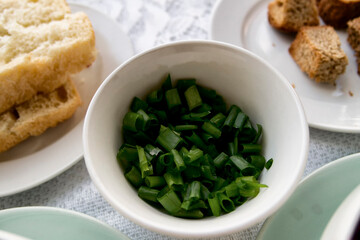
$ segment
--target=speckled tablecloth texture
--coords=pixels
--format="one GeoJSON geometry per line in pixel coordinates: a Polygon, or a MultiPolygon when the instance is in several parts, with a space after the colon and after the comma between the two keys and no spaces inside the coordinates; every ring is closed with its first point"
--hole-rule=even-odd
{"type": "MultiPolygon", "coordinates": [[[[179,40],[194,39],[209,39],[209,30],[211,16],[216,0],[210,0],[82,0],[72,0],[71,2],[84,4],[99,10],[117,21],[133,43],[135,53],[139,53],[152,47],[165,43],[179,40]]],[[[30,190],[11,196],[0,198],[0,209],[24,206],[48,206],[64,208],[80,212],[94,217],[121,231],[132,239],[173,239],[147,230],[131,222],[116,212],[104,199],[92,183],[83,159],[70,169],[51,180],[30,190]]],[[[360,134],[333,133],[310,128],[310,145],[307,165],[303,176],[305,176],[322,166],[341,157],[360,152],[360,134]]],[[[259,224],[242,232],[216,239],[255,239],[262,224],[259,224]]]]}

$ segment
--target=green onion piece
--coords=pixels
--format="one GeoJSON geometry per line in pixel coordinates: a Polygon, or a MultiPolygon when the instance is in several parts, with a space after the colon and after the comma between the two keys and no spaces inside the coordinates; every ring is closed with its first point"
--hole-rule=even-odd
{"type": "Polygon", "coordinates": [[[247,200],[247,198],[240,195],[239,196],[232,198],[233,203],[234,201],[235,206],[239,206],[246,202],[247,200]]]}
{"type": "Polygon", "coordinates": [[[144,150],[152,156],[158,156],[161,152],[162,154],[162,150],[161,149],[150,144],[147,144],[144,149],[146,149],[144,150]]]}
{"type": "Polygon", "coordinates": [[[173,149],[169,152],[172,154],[174,163],[175,163],[177,171],[181,172],[182,171],[186,168],[185,164],[183,159],[179,153],[176,149],[173,149]]]}
{"type": "Polygon", "coordinates": [[[239,147],[239,152],[244,153],[260,153],[262,149],[262,146],[259,144],[240,144],[239,147]]]}
{"type": "Polygon", "coordinates": [[[181,118],[181,120],[193,121],[198,122],[202,122],[206,120],[202,119],[207,116],[212,112],[208,111],[203,111],[205,112],[194,113],[194,112],[187,114],[183,115],[181,118]]]}
{"type": "Polygon", "coordinates": [[[194,108],[194,113],[211,113],[212,111],[212,107],[209,105],[205,103],[203,103],[203,104],[195,109],[194,108]]]}
{"type": "Polygon", "coordinates": [[[177,147],[178,144],[182,141],[181,137],[180,137],[176,134],[170,129],[166,127],[165,126],[163,130],[160,130],[160,133],[156,140],[156,142],[157,142],[168,151],[169,151],[177,147]]]}
{"type": "Polygon", "coordinates": [[[262,171],[265,165],[265,161],[266,161],[264,157],[261,155],[252,155],[251,157],[250,155],[251,163],[251,164],[257,168],[261,171],[262,171]]]}
{"type": "Polygon", "coordinates": [[[211,144],[215,142],[215,138],[211,135],[205,132],[201,132],[200,135],[201,133],[201,137],[205,142],[210,144],[211,142],[211,144]]]}
{"type": "Polygon", "coordinates": [[[177,212],[172,214],[174,215],[173,216],[184,218],[195,219],[199,219],[204,217],[204,214],[198,209],[187,211],[183,209],[181,209],[177,212]]]}
{"type": "Polygon", "coordinates": [[[170,153],[166,153],[161,155],[160,154],[159,160],[158,158],[159,163],[165,166],[171,166],[173,162],[173,159],[171,154],[170,153]]]}
{"type": "Polygon", "coordinates": [[[148,111],[156,116],[159,122],[162,123],[167,123],[167,121],[168,121],[166,112],[162,110],[157,110],[153,108],[149,108],[148,111]]]}
{"type": "Polygon", "coordinates": [[[235,197],[239,195],[239,189],[236,183],[234,182],[231,183],[226,186],[225,187],[225,191],[226,195],[230,198],[235,197]]]}
{"type": "Polygon", "coordinates": [[[224,187],[227,183],[227,179],[226,181],[224,178],[218,176],[215,181],[214,188],[213,187],[213,192],[217,191],[224,187]]]}
{"type": "Polygon", "coordinates": [[[174,130],[178,132],[191,130],[195,130],[199,127],[196,125],[176,125],[174,128],[174,130]]]}
{"type": "Polygon", "coordinates": [[[216,178],[217,177],[213,168],[209,165],[203,165],[200,167],[202,174],[202,176],[206,179],[208,179],[214,181],[216,178]]]}
{"type": "Polygon", "coordinates": [[[144,148],[141,147],[137,145],[136,147],[138,152],[139,164],[140,169],[142,178],[144,178],[149,175],[151,175],[153,174],[153,170],[151,165],[148,161],[145,154],[144,148]]]}
{"type": "Polygon", "coordinates": [[[142,122],[143,120],[141,115],[137,113],[133,112],[129,111],[131,112],[127,112],[123,120],[123,127],[128,130],[131,131],[136,132],[141,128],[143,124],[142,122]]]}
{"type": "Polygon", "coordinates": [[[195,200],[199,200],[201,197],[201,190],[200,192],[201,187],[201,183],[198,181],[194,181],[190,183],[187,188],[186,194],[184,198],[184,200],[195,201],[195,200]]]}
{"type": "Polygon", "coordinates": [[[130,107],[131,111],[136,112],[141,109],[145,111],[146,111],[147,107],[148,109],[148,104],[144,101],[137,97],[134,97],[133,101],[132,102],[130,107]]]}
{"type": "Polygon", "coordinates": [[[217,193],[217,197],[218,197],[221,208],[226,212],[230,212],[234,210],[235,208],[235,206],[232,200],[227,196],[223,193],[219,193],[218,195],[217,193]]]}
{"type": "Polygon", "coordinates": [[[215,167],[219,168],[223,168],[222,167],[228,159],[229,158],[227,154],[223,152],[222,152],[214,159],[214,163],[215,167]]]}
{"type": "Polygon", "coordinates": [[[207,207],[207,206],[203,200],[199,200],[193,201],[187,200],[182,202],[181,208],[185,210],[193,210],[197,209],[202,208],[206,209],[207,207]]]}
{"type": "Polygon", "coordinates": [[[226,127],[231,128],[233,126],[238,113],[239,112],[241,111],[240,108],[235,105],[232,105],[230,108],[229,113],[226,118],[224,122],[223,127],[226,127]]]}
{"type": "Polygon", "coordinates": [[[196,83],[196,79],[180,79],[177,81],[176,88],[178,88],[179,92],[183,93],[184,92],[191,86],[195,85],[196,83]]]}
{"type": "Polygon", "coordinates": [[[165,92],[165,96],[167,103],[169,109],[173,109],[173,108],[178,106],[182,104],[181,103],[180,97],[176,88],[168,90],[165,92]]]}
{"type": "Polygon", "coordinates": [[[143,131],[147,130],[149,126],[150,122],[150,118],[146,112],[144,110],[140,109],[136,112],[142,116],[143,121],[140,122],[142,123],[141,130],[143,131]]]}
{"type": "Polygon", "coordinates": [[[234,122],[233,127],[240,130],[241,131],[245,124],[248,119],[248,116],[246,115],[242,112],[238,112],[236,118],[234,122]]]}
{"type": "Polygon", "coordinates": [[[269,170],[273,163],[273,159],[272,158],[270,159],[266,162],[265,167],[268,171],[269,170]]]}
{"type": "Polygon", "coordinates": [[[197,107],[198,107],[202,104],[202,100],[198,91],[196,85],[192,85],[194,86],[189,87],[184,93],[190,111],[197,107]]]}
{"type": "Polygon", "coordinates": [[[129,168],[131,164],[131,162],[135,163],[137,161],[138,157],[137,151],[136,147],[125,143],[125,144],[122,145],[119,150],[116,157],[120,165],[125,169],[129,168]]]}
{"type": "Polygon", "coordinates": [[[258,124],[257,125],[257,129],[258,129],[255,137],[252,142],[253,143],[257,143],[262,133],[262,125],[258,124]]]}
{"type": "Polygon", "coordinates": [[[230,157],[231,162],[243,173],[250,173],[255,172],[255,167],[244,159],[244,158],[238,155],[235,155],[230,157]]]}
{"type": "Polygon", "coordinates": [[[161,87],[161,89],[165,92],[168,90],[172,89],[172,83],[170,74],[168,74],[165,79],[161,87]]]}
{"type": "Polygon", "coordinates": [[[204,122],[202,126],[202,128],[203,130],[217,139],[220,138],[221,134],[221,130],[216,127],[216,126],[209,122],[204,122]]]}
{"type": "Polygon", "coordinates": [[[210,181],[203,180],[205,181],[202,181],[200,190],[201,192],[201,199],[206,200],[207,200],[210,194],[210,192],[208,188],[204,185],[206,181],[207,182],[210,182],[213,183],[210,181]]]}
{"type": "Polygon", "coordinates": [[[154,202],[158,202],[157,197],[160,191],[156,189],[148,188],[150,187],[140,186],[140,188],[138,190],[138,196],[143,199],[146,200],[154,202]]]}
{"type": "Polygon", "coordinates": [[[191,149],[187,154],[184,159],[186,163],[190,165],[194,163],[203,156],[203,151],[201,149],[195,148],[197,149],[191,149]]]}
{"type": "Polygon", "coordinates": [[[156,90],[152,92],[147,96],[147,99],[146,99],[149,104],[153,104],[161,102],[163,98],[163,92],[160,90],[156,90]]]}
{"type": "Polygon", "coordinates": [[[214,124],[215,126],[219,128],[220,127],[224,124],[226,117],[225,115],[220,112],[210,119],[210,122],[214,124]]]}
{"type": "Polygon", "coordinates": [[[155,188],[162,187],[166,185],[166,182],[163,176],[146,176],[145,179],[145,184],[150,188],[155,188]]]}
{"type": "Polygon", "coordinates": [[[183,170],[184,176],[187,180],[188,180],[197,178],[201,176],[201,171],[199,167],[189,166],[188,165],[184,171],[183,170]]]}
{"type": "Polygon", "coordinates": [[[221,208],[218,197],[216,195],[210,194],[209,199],[208,197],[208,202],[213,215],[216,216],[220,216],[221,212],[221,208]]]}
{"type": "Polygon", "coordinates": [[[182,177],[179,173],[171,172],[167,172],[164,174],[164,178],[166,182],[170,189],[172,189],[176,191],[180,191],[183,190],[184,186],[184,183],[182,177]]]}
{"type": "Polygon", "coordinates": [[[181,208],[181,202],[179,198],[175,192],[171,189],[167,191],[165,191],[161,190],[157,198],[158,202],[171,214],[174,214],[178,212],[181,208]]]}
{"type": "Polygon", "coordinates": [[[142,184],[143,180],[139,171],[135,166],[132,166],[131,170],[125,174],[125,178],[135,187],[139,187],[142,184]]]}
{"type": "Polygon", "coordinates": [[[235,155],[236,153],[236,147],[234,143],[235,142],[229,142],[228,145],[229,155],[235,155]]]}
{"type": "Polygon", "coordinates": [[[258,195],[259,192],[261,187],[267,187],[267,185],[259,183],[254,176],[246,176],[242,177],[238,177],[235,181],[236,184],[238,185],[240,194],[241,196],[246,197],[252,198],[258,195]]]}
{"type": "Polygon", "coordinates": [[[205,151],[208,147],[198,135],[194,132],[193,131],[191,136],[185,136],[185,138],[191,142],[197,147],[205,151]]]}

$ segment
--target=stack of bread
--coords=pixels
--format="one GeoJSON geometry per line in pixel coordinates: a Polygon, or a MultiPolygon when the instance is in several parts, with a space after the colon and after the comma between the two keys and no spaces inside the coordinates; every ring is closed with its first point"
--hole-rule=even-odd
{"type": "Polygon", "coordinates": [[[70,9],[65,0],[0,0],[0,141],[0,152],[5,151],[31,136],[36,136],[41,134],[47,129],[56,125],[72,116],[81,103],[80,97],[70,75],[77,73],[90,66],[96,58],[95,37],[91,23],[85,13],[71,13],[70,9]]]}
{"type": "Polygon", "coordinates": [[[294,60],[299,66],[303,72],[307,73],[309,77],[318,82],[334,84],[339,75],[345,72],[348,63],[348,59],[345,53],[342,49],[340,40],[335,29],[344,28],[348,25],[348,41],[355,51],[358,64],[358,72],[360,72],[360,0],[275,0],[268,4],[268,19],[270,24],[275,28],[285,32],[296,33],[296,36],[289,49],[290,54],[294,60]],[[320,16],[326,25],[320,26],[320,16]]]}

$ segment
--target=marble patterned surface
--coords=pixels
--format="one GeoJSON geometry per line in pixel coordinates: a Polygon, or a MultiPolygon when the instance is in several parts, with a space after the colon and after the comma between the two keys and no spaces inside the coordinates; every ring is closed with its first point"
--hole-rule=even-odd
{"type": "MultiPolygon", "coordinates": [[[[212,12],[216,0],[198,0],[194,1],[188,0],[74,0],[70,2],[84,4],[94,8],[116,20],[132,41],[136,54],[160,44],[179,40],[194,39],[209,39],[208,31],[212,12]]],[[[30,190],[7,197],[0,198],[0,209],[24,206],[47,206],[58,207],[77,211],[94,217],[121,231],[132,239],[174,239],[147,230],[131,222],[116,212],[103,198],[92,183],[83,160],[65,172],[51,180],[30,190]]],[[[305,176],[322,166],[341,157],[354,153],[360,152],[360,134],[333,133],[310,128],[310,145],[308,161],[304,174],[305,176]]],[[[244,231],[215,239],[256,239],[261,223],[244,231]]]]}

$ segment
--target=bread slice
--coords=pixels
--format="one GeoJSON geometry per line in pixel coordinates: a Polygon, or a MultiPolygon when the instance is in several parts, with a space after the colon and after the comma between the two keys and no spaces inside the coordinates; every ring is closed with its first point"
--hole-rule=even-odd
{"type": "Polygon", "coordinates": [[[315,26],[319,25],[320,21],[319,22],[318,12],[316,4],[316,0],[275,0],[270,2],[268,6],[268,20],[271,25],[276,28],[283,31],[288,32],[297,32],[303,26],[315,26]]]}
{"type": "Polygon", "coordinates": [[[347,39],[349,43],[355,52],[355,55],[357,60],[358,70],[358,74],[360,74],[360,17],[359,17],[352,20],[347,23],[348,27],[347,29],[348,37],[347,39]]]}
{"type": "Polygon", "coordinates": [[[348,63],[348,59],[345,53],[341,48],[341,42],[334,28],[330,26],[314,26],[312,27],[302,27],[296,36],[289,49],[289,52],[292,57],[299,66],[303,72],[307,73],[309,77],[313,79],[317,82],[326,83],[334,83],[339,75],[345,72],[348,63]]]}
{"type": "Polygon", "coordinates": [[[64,85],[61,86],[52,92],[47,94],[39,93],[31,99],[1,114],[0,115],[0,152],[4,152],[14,146],[31,136],[37,136],[41,134],[50,127],[54,127],[59,123],[71,117],[74,113],[81,103],[80,97],[70,77],[68,77],[64,85]]]}
{"type": "Polygon", "coordinates": [[[322,19],[327,25],[331,25],[335,28],[347,28],[347,22],[352,19],[360,16],[360,0],[319,0],[318,4],[319,14],[322,19]]]}
{"type": "Polygon", "coordinates": [[[69,8],[64,0],[54,0],[50,1],[46,0],[0,0],[0,109],[0,113],[12,107],[30,99],[39,92],[49,93],[66,82],[65,73],[76,73],[91,65],[96,58],[95,37],[91,23],[85,13],[77,13],[71,14],[69,8]]]}

